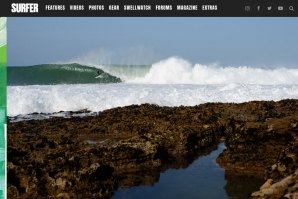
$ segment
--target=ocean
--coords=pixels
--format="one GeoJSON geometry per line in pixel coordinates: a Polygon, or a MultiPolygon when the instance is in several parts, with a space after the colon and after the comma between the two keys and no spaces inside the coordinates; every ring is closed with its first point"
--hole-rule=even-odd
{"type": "Polygon", "coordinates": [[[298,99],[298,68],[258,68],[245,66],[233,67],[222,67],[215,65],[192,64],[182,58],[172,57],[150,65],[95,65],[78,63],[58,64],[47,64],[19,67],[8,67],[8,85],[7,89],[8,101],[8,116],[33,113],[50,113],[62,111],[75,111],[86,109],[95,112],[112,108],[136,104],[150,103],[162,106],[192,106],[209,102],[233,102],[237,103],[258,100],[298,99]]]}
{"type": "MultiPolygon", "coordinates": [[[[215,65],[192,64],[181,58],[173,57],[151,65],[96,65],[79,63],[55,64],[45,64],[32,66],[14,67],[8,67],[7,108],[8,115],[16,121],[24,119],[44,119],[49,118],[49,114],[54,113],[53,116],[71,117],[75,114],[69,112],[82,110],[79,114],[91,111],[91,113],[128,105],[149,103],[164,106],[194,106],[200,104],[212,102],[221,102],[238,103],[258,100],[267,100],[298,99],[298,69],[292,68],[259,68],[243,66],[235,67],[222,67],[215,65]]],[[[254,177],[231,175],[216,164],[215,159],[224,149],[224,145],[220,144],[218,148],[208,155],[200,157],[184,169],[168,169],[162,173],[155,183],[149,186],[141,185],[124,189],[120,188],[115,191],[113,198],[149,198],[153,195],[158,198],[192,198],[196,197],[209,198],[234,198],[241,199],[246,198],[251,192],[257,190],[264,180],[259,176],[254,177]]]]}

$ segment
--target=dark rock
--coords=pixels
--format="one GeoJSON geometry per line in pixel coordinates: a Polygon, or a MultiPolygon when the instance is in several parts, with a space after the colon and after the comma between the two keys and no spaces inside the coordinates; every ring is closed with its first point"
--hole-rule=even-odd
{"type": "Polygon", "coordinates": [[[142,184],[152,184],[158,180],[160,172],[170,167],[176,167],[187,166],[191,161],[192,157],[196,157],[205,150],[219,143],[220,139],[224,136],[227,148],[218,158],[218,162],[227,169],[253,173],[258,172],[262,174],[267,170],[267,176],[274,178],[274,182],[287,175],[292,175],[297,168],[297,152],[296,148],[298,113],[298,100],[286,100],[278,102],[254,102],[234,104],[210,103],[192,107],[162,107],[146,104],[139,106],[135,105],[107,110],[93,116],[64,118],[58,117],[42,120],[31,120],[8,123],[8,197],[13,198],[38,198],[42,196],[56,198],[110,198],[117,187],[127,187],[142,184]],[[270,170],[265,168],[271,168],[274,164],[278,165],[270,170]]]}

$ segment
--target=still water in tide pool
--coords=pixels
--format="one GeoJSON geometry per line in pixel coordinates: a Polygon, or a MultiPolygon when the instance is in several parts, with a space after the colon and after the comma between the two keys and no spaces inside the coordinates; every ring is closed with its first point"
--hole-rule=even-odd
{"type": "Polygon", "coordinates": [[[201,199],[246,199],[252,191],[257,190],[264,181],[261,177],[243,176],[236,175],[233,173],[227,172],[218,165],[215,160],[216,158],[225,148],[224,144],[219,144],[217,149],[204,156],[200,156],[185,168],[179,169],[168,169],[162,173],[160,175],[156,182],[151,185],[141,185],[128,188],[120,188],[116,190],[113,196],[113,199],[158,199],[192,199],[196,198],[201,199]]]}

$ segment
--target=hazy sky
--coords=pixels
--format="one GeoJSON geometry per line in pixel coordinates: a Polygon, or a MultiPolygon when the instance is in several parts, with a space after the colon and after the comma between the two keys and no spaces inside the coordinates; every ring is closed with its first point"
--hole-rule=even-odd
{"type": "Polygon", "coordinates": [[[173,56],[179,56],[193,63],[218,63],[223,66],[237,66],[241,65],[254,66],[275,66],[298,67],[298,18],[196,18],[96,18],[25,18],[8,18],[8,65],[31,65],[35,64],[64,62],[80,60],[101,63],[130,64],[149,64],[173,56]]]}

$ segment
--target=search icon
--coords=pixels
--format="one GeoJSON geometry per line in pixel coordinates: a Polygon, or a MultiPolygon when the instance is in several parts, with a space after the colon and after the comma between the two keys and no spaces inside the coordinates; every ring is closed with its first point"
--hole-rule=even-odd
{"type": "Polygon", "coordinates": [[[289,10],[292,11],[294,11],[294,7],[293,6],[289,6],[289,10]]]}

